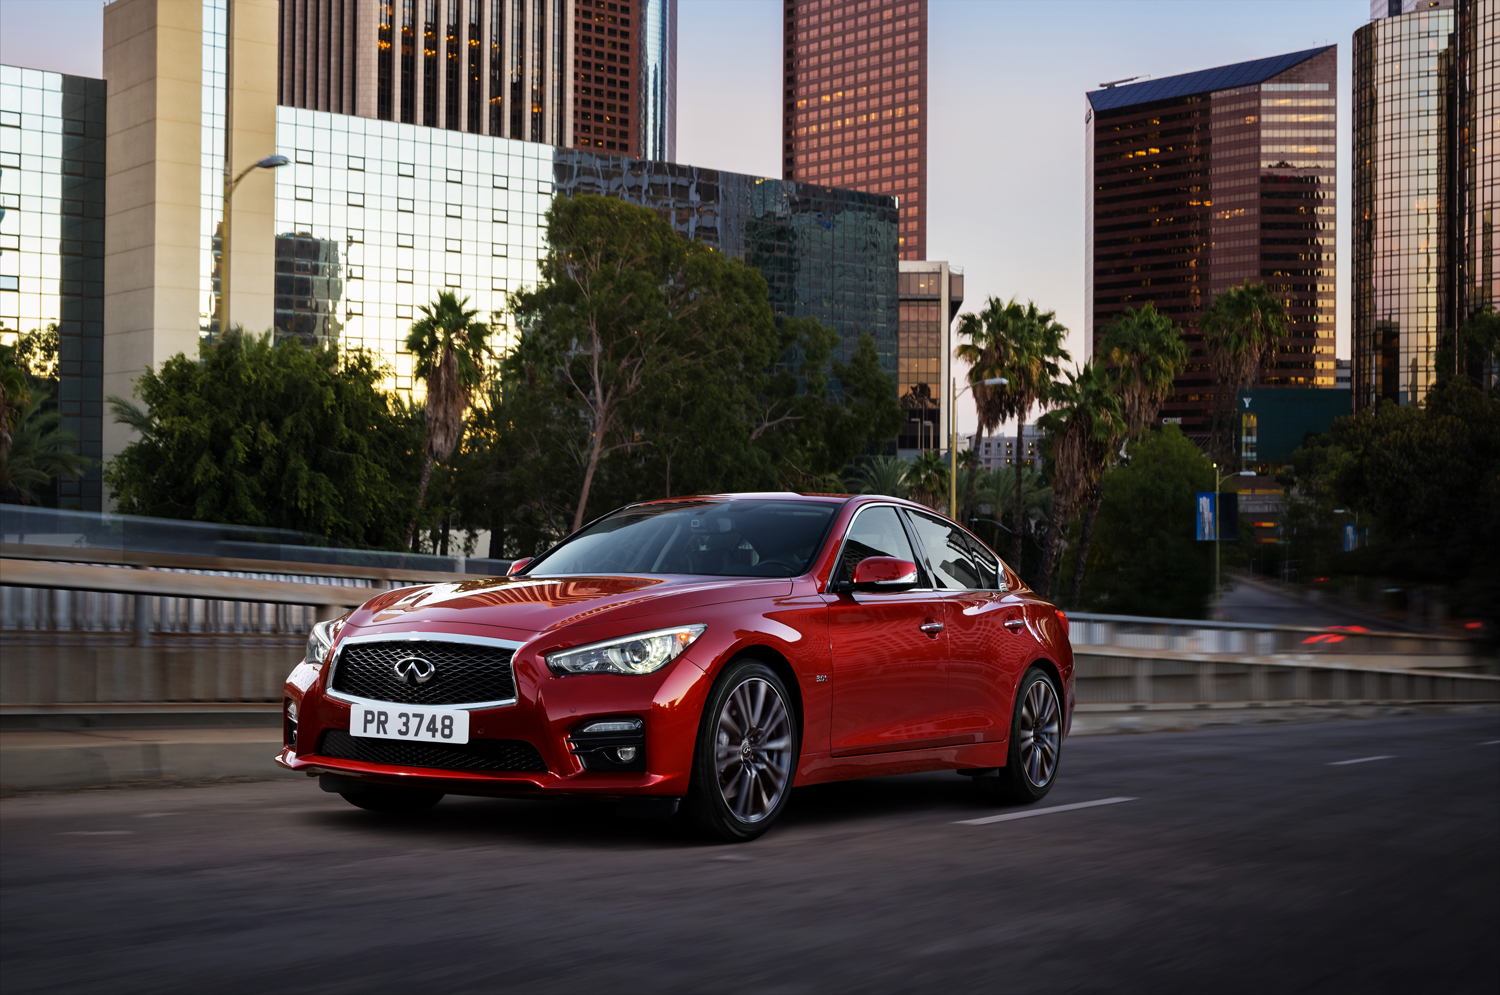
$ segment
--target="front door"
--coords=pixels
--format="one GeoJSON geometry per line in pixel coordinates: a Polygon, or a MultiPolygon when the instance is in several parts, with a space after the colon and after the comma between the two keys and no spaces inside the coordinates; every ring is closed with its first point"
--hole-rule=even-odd
{"type": "MultiPolygon", "coordinates": [[[[918,749],[951,742],[945,720],[948,704],[944,602],[923,573],[917,590],[848,592],[830,597],[829,627],[832,655],[832,751],[836,756],[918,749]]],[[[848,529],[833,580],[852,579],[854,566],[868,556],[888,556],[919,563],[897,510],[890,505],[861,508],[848,529]]]]}

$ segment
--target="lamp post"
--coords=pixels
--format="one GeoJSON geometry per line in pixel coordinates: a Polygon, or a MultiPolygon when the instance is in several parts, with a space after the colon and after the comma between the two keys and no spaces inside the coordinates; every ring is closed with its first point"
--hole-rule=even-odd
{"type": "Polygon", "coordinates": [[[290,160],[283,155],[273,155],[259,161],[243,170],[231,180],[227,155],[223,194],[223,214],[220,263],[220,304],[218,328],[218,337],[222,339],[227,331],[228,306],[230,298],[230,268],[231,204],[233,193],[243,179],[256,169],[273,169],[289,164],[290,160]]]}
{"type": "MultiPolygon", "coordinates": [[[[1214,494],[1214,529],[1215,569],[1215,584],[1214,595],[1216,604],[1220,602],[1221,595],[1220,506],[1219,492],[1223,482],[1232,476],[1253,477],[1258,475],[1252,470],[1243,470],[1225,473],[1220,473],[1216,462],[1211,463],[1217,476],[1214,494]]],[[[1222,607],[1216,609],[1215,615],[1222,615],[1222,607]]]]}
{"type": "MultiPolygon", "coordinates": [[[[956,489],[957,466],[956,461],[956,403],[958,396],[969,391],[975,384],[971,383],[965,387],[963,391],[958,391],[956,387],[956,378],[950,378],[950,518],[957,522],[956,489]]],[[[1008,384],[1008,380],[1004,378],[986,378],[981,384],[988,386],[996,386],[1008,384]]]]}

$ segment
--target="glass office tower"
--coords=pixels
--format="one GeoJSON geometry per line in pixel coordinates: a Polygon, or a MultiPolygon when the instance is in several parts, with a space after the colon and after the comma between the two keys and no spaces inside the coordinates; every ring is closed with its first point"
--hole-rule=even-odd
{"type": "Polygon", "coordinates": [[[95,461],[81,480],[58,480],[55,498],[61,507],[101,510],[101,456],[105,145],[106,100],[105,81],[0,65],[0,341],[14,345],[23,333],[56,340],[55,390],[62,428],[80,440],[79,453],[95,461]]]}
{"type": "Polygon", "coordinates": [[[1249,282],[1273,287],[1288,309],[1291,332],[1259,379],[1263,386],[1326,387],[1334,386],[1337,48],[1330,46],[1145,82],[1108,86],[1087,94],[1086,127],[1088,170],[1086,217],[1088,252],[1086,329],[1093,352],[1105,327],[1127,309],[1148,303],[1181,324],[1191,358],[1160,414],[1164,421],[1179,423],[1188,434],[1208,433],[1216,412],[1224,417],[1234,406],[1233,397],[1212,382],[1197,321],[1216,295],[1249,282]]]}
{"type": "MultiPolygon", "coordinates": [[[[337,336],[346,347],[373,349],[394,367],[394,389],[411,388],[411,359],[401,345],[419,306],[451,288],[486,316],[505,307],[506,293],[538,280],[538,260],[546,251],[543,217],[555,194],[596,193],[651,207],[686,237],[700,239],[758,268],[767,279],[772,307],[778,316],[815,317],[838,331],[843,343],[836,358],[848,360],[861,334],[872,335],[884,369],[894,376],[897,363],[897,210],[893,198],[879,195],[356,117],[282,107],[277,110],[277,151],[293,163],[275,172],[275,222],[278,238],[278,325],[281,315],[280,274],[284,244],[308,268],[307,295],[333,305],[329,314],[313,299],[301,307],[302,329],[337,336]]],[[[496,348],[507,349],[512,330],[506,327],[496,348]]]]}
{"type": "Polygon", "coordinates": [[[922,260],[926,255],[927,0],[870,0],[858,4],[841,0],[784,0],[783,178],[895,195],[901,206],[901,259],[922,260]]]}

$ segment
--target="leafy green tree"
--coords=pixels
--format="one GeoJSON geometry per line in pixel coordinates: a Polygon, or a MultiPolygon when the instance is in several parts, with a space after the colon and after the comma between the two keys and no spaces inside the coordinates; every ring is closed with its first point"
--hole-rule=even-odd
{"type": "Polygon", "coordinates": [[[1331,564],[1340,572],[1401,579],[1402,583],[1444,586],[1457,609],[1500,625],[1500,431],[1500,398],[1463,380],[1447,380],[1429,392],[1424,407],[1383,404],[1375,411],[1338,419],[1327,436],[1310,439],[1294,454],[1291,473],[1283,480],[1295,489],[1294,507],[1305,521],[1295,555],[1331,564]],[[1354,515],[1369,532],[1368,546],[1347,554],[1331,550],[1330,535],[1340,519],[1333,518],[1333,504],[1354,515]]]}
{"type": "Polygon", "coordinates": [[[136,393],[145,406],[115,396],[107,399],[117,419],[140,434],[106,469],[105,480],[122,513],[291,529],[320,534],[337,546],[402,549],[402,528],[414,499],[422,451],[421,427],[376,387],[386,374],[364,352],[346,352],[342,358],[330,348],[305,349],[292,340],[273,347],[269,334],[259,337],[233,329],[216,343],[201,345],[199,360],[178,354],[137,380],[136,393]]]}
{"type": "MultiPolygon", "coordinates": [[[[1102,480],[1104,496],[1095,530],[1084,585],[1084,603],[1094,610],[1118,614],[1186,618],[1204,618],[1213,592],[1213,543],[1194,540],[1195,493],[1215,488],[1215,473],[1202,452],[1174,425],[1167,425],[1133,445],[1130,461],[1107,471],[1102,480]]],[[[1238,562],[1236,547],[1225,548],[1226,562],[1238,562]]]]}
{"type": "Polygon", "coordinates": [[[1441,338],[1434,362],[1437,379],[1443,380],[1455,377],[1468,380],[1485,390],[1494,389],[1500,371],[1500,315],[1487,305],[1480,310],[1466,318],[1456,331],[1448,331],[1441,338]]]}
{"type": "Polygon", "coordinates": [[[840,342],[836,332],[811,319],[773,319],[764,278],[756,270],[700,242],[683,240],[653,212],[609,198],[581,196],[556,199],[549,214],[550,251],[539,287],[511,296],[519,340],[502,363],[499,390],[484,430],[493,465],[505,478],[509,489],[507,529],[520,553],[568,532],[599,510],[635,500],[679,494],[762,488],[841,489],[837,475],[858,455],[896,434],[902,421],[891,378],[881,370],[872,339],[862,336],[847,363],[833,359],[840,342]]]}
{"type": "Polygon", "coordinates": [[[1215,451],[1227,455],[1231,449],[1224,434],[1229,429],[1237,394],[1255,384],[1261,370],[1269,362],[1288,333],[1288,316],[1284,302],[1263,284],[1252,284],[1247,281],[1243,286],[1232,288],[1215,296],[1198,320],[1214,381],[1224,389],[1219,392],[1219,408],[1215,420],[1215,451]]]}
{"type": "Polygon", "coordinates": [[[462,436],[465,416],[475,391],[484,378],[490,328],[486,323],[473,321],[478,309],[467,309],[468,299],[458,300],[454,292],[444,290],[432,304],[419,306],[422,317],[413,324],[405,346],[416,358],[412,375],[423,382],[426,389],[424,408],[425,457],[418,486],[416,501],[402,544],[409,549],[426,496],[435,463],[449,458],[462,436]]]}
{"type": "Polygon", "coordinates": [[[1098,486],[1116,446],[1126,433],[1126,425],[1110,377],[1092,361],[1087,362],[1076,372],[1067,372],[1065,382],[1055,385],[1052,394],[1052,409],[1040,418],[1038,428],[1050,436],[1051,459],[1048,470],[1053,489],[1052,518],[1044,546],[1036,590],[1044,597],[1049,596],[1052,575],[1068,522],[1098,486]]]}
{"type": "Polygon", "coordinates": [[[25,369],[17,363],[16,345],[0,345],[0,460],[7,459],[15,432],[20,430],[27,411],[31,410],[31,395],[25,369]]]}
{"type": "Polygon", "coordinates": [[[47,396],[30,392],[20,413],[19,428],[12,436],[9,449],[0,459],[0,497],[23,504],[31,504],[60,477],[79,478],[93,462],[77,453],[78,441],[74,435],[60,428],[61,416],[55,405],[44,405],[47,396]]]}

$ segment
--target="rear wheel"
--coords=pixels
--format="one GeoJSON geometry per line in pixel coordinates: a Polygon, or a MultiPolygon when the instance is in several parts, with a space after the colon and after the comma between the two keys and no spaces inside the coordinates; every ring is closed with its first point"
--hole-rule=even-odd
{"type": "Polygon", "coordinates": [[[370,811],[395,814],[412,814],[428,810],[437,804],[444,796],[442,792],[424,790],[369,786],[358,790],[340,791],[341,796],[351,804],[370,811]]]}
{"type": "Polygon", "coordinates": [[[730,842],[750,841],[766,832],[787,805],[800,741],[788,690],[773,670],[754,660],[731,661],[711,692],[701,720],[686,811],[691,820],[709,837],[730,842]]]}
{"type": "Polygon", "coordinates": [[[1048,793],[1056,779],[1062,738],[1062,712],[1061,695],[1051,677],[1041,667],[1032,667],[1024,675],[1017,692],[1006,766],[1000,769],[997,777],[975,778],[997,800],[1026,804],[1040,799],[1048,793]]]}

